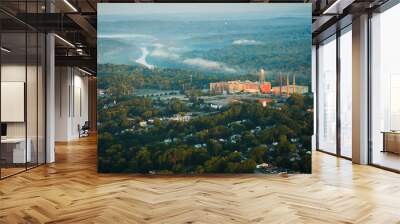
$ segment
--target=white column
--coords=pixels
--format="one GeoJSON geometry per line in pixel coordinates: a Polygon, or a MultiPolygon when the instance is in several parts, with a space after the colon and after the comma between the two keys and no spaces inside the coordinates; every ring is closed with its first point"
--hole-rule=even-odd
{"type": "Polygon", "coordinates": [[[353,75],[352,82],[352,92],[353,96],[352,105],[352,159],[354,163],[361,164],[368,164],[368,15],[361,15],[360,17],[353,19],[352,30],[353,31],[352,38],[352,48],[353,52],[352,59],[352,71],[353,75]]]}
{"type": "Polygon", "coordinates": [[[55,161],[55,147],[54,143],[55,123],[55,42],[53,34],[47,34],[46,41],[47,48],[46,57],[47,64],[46,77],[46,119],[46,163],[51,163],[55,161]]]}

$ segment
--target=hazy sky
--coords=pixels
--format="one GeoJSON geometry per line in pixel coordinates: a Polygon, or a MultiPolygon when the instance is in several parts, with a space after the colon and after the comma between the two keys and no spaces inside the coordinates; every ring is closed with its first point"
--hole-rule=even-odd
{"type": "Polygon", "coordinates": [[[98,9],[99,17],[104,16],[115,16],[136,19],[146,19],[151,15],[153,19],[164,19],[163,15],[170,18],[175,16],[178,18],[184,15],[186,19],[191,18],[198,19],[202,18],[206,19],[221,18],[223,17],[233,19],[236,17],[257,18],[266,18],[287,16],[296,17],[311,17],[311,4],[300,4],[254,3],[173,3],[120,3],[98,3],[98,9]]]}

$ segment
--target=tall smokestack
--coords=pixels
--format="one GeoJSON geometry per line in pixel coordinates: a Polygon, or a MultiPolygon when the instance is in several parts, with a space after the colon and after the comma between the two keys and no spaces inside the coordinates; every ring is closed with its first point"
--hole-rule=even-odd
{"type": "Polygon", "coordinates": [[[282,75],[283,74],[279,73],[280,81],[280,85],[279,94],[282,95],[282,86],[283,84],[282,75]]]}
{"type": "Polygon", "coordinates": [[[293,90],[292,93],[295,93],[296,92],[296,88],[295,75],[293,75],[293,87],[292,85],[293,90]]]}
{"type": "Polygon", "coordinates": [[[287,75],[286,84],[286,89],[287,93],[286,93],[288,97],[290,93],[289,79],[289,75],[287,75]]]}
{"type": "Polygon", "coordinates": [[[265,80],[265,70],[262,68],[261,67],[259,74],[259,81],[261,85],[264,84],[265,80]]]}

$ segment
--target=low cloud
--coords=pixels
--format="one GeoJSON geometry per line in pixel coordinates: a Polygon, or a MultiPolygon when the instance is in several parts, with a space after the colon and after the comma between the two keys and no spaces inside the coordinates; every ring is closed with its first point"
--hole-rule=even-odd
{"type": "Polygon", "coordinates": [[[233,41],[233,44],[238,45],[256,45],[261,44],[261,42],[254,40],[242,39],[237,40],[233,41]]]}
{"type": "Polygon", "coordinates": [[[168,47],[167,49],[170,51],[179,52],[183,50],[181,48],[173,47],[168,47]]]}
{"type": "Polygon", "coordinates": [[[171,52],[171,50],[170,49],[165,47],[163,44],[159,43],[156,43],[152,45],[156,48],[152,51],[151,51],[150,55],[154,57],[164,58],[176,60],[179,59],[180,56],[178,54],[171,52]]]}
{"type": "Polygon", "coordinates": [[[164,45],[160,43],[156,43],[152,45],[157,48],[161,48],[165,46],[164,45]]]}
{"type": "Polygon", "coordinates": [[[154,57],[166,58],[173,59],[175,60],[179,58],[179,55],[162,49],[156,49],[152,51],[150,55],[154,57]]]}
{"type": "Polygon", "coordinates": [[[192,58],[190,59],[185,59],[183,62],[183,63],[199,67],[206,69],[214,70],[218,70],[232,73],[236,72],[236,70],[232,68],[229,67],[223,63],[220,62],[212,61],[200,58],[192,58]]]}
{"type": "Polygon", "coordinates": [[[235,69],[230,67],[223,63],[215,61],[208,60],[201,58],[188,58],[180,57],[182,56],[176,52],[182,49],[173,47],[169,47],[164,45],[160,43],[155,43],[154,45],[153,43],[154,49],[148,54],[154,57],[164,58],[167,59],[181,61],[182,63],[204,69],[220,71],[232,73],[234,73],[237,71],[235,69]]]}

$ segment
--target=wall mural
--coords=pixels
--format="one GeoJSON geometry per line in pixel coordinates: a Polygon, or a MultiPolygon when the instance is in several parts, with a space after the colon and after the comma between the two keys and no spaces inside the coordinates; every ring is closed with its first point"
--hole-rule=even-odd
{"type": "Polygon", "coordinates": [[[226,173],[311,173],[311,137],[313,133],[313,96],[311,89],[311,4],[281,4],[249,3],[194,4],[190,3],[170,4],[129,4],[103,3],[99,5],[98,18],[98,171],[102,173],[189,174],[226,173]]]}

